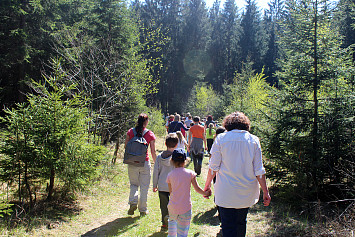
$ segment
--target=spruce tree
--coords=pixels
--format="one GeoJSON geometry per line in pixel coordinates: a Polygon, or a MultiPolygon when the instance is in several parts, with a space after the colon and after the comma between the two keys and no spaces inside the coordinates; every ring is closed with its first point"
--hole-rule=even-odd
{"type": "Polygon", "coordinates": [[[260,13],[255,1],[253,0],[246,0],[247,5],[242,16],[241,25],[242,29],[242,33],[240,41],[241,53],[241,61],[244,62],[250,61],[254,62],[254,67],[260,72],[263,66],[262,60],[267,50],[266,33],[263,28],[260,13]]]}
{"type": "Polygon", "coordinates": [[[278,69],[277,64],[277,60],[280,56],[279,47],[278,45],[279,37],[278,35],[281,34],[279,22],[282,20],[283,14],[284,5],[284,1],[280,0],[272,0],[269,4],[269,9],[266,10],[263,21],[263,25],[265,26],[268,42],[267,51],[263,59],[263,64],[265,67],[265,73],[267,77],[267,81],[272,85],[278,86],[277,79],[274,74],[278,69]]]}
{"type": "MultiPolygon", "coordinates": [[[[296,192],[303,190],[304,198],[316,199],[327,192],[339,178],[339,174],[334,172],[343,160],[350,159],[347,152],[339,153],[337,150],[346,150],[348,142],[352,142],[353,125],[347,121],[353,102],[353,93],[349,87],[353,82],[353,69],[349,52],[342,49],[339,35],[335,29],[331,27],[328,1],[309,0],[305,1],[291,0],[287,2],[287,17],[282,25],[284,34],[281,38],[281,45],[285,55],[280,62],[281,69],[278,73],[281,89],[279,96],[280,104],[275,121],[275,129],[270,137],[270,142],[268,148],[269,155],[274,163],[271,167],[274,178],[278,179],[280,184],[291,185],[296,192]],[[339,144],[337,149],[329,148],[329,124],[339,128],[344,126],[348,129],[340,129],[334,135],[339,144]],[[334,116],[334,109],[345,116],[334,116]],[[334,118],[339,124],[329,123],[334,118]]],[[[324,198],[330,198],[329,196],[321,196],[324,198]]]]}

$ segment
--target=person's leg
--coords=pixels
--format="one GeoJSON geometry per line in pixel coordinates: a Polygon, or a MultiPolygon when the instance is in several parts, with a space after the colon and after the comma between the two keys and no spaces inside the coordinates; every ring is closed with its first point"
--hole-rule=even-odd
{"type": "Polygon", "coordinates": [[[189,211],[181,215],[178,215],[177,220],[177,236],[180,237],[187,237],[190,225],[192,213],[190,209],[189,211]]]}
{"type": "Polygon", "coordinates": [[[236,223],[237,227],[237,237],[242,237],[246,236],[247,217],[247,216],[249,208],[243,208],[241,209],[236,209],[237,211],[236,223]]]}
{"type": "Polygon", "coordinates": [[[208,152],[209,154],[213,143],[213,139],[207,139],[207,146],[208,150],[207,148],[208,152]]]}
{"type": "Polygon", "coordinates": [[[138,208],[142,215],[147,213],[147,199],[150,182],[151,176],[151,166],[149,161],[146,161],[144,165],[144,167],[140,167],[139,180],[140,191],[140,195],[138,204],[138,208]]]}
{"type": "Polygon", "coordinates": [[[222,225],[221,224],[223,236],[226,237],[244,237],[246,234],[246,225],[247,221],[246,221],[248,210],[249,208],[238,209],[230,208],[219,207],[219,209],[222,225]]]}
{"type": "Polygon", "coordinates": [[[162,223],[163,225],[167,225],[167,222],[166,224],[164,218],[169,215],[168,209],[167,206],[169,201],[169,197],[170,193],[168,192],[163,192],[159,191],[160,208],[161,209],[162,219],[162,223]]]}
{"type": "Polygon", "coordinates": [[[191,150],[190,155],[194,165],[194,170],[197,174],[198,169],[197,158],[194,152],[192,151],[191,150]]]}
{"type": "Polygon", "coordinates": [[[222,232],[224,237],[235,237],[237,232],[235,222],[235,209],[231,208],[229,208],[219,207],[220,214],[221,220],[221,224],[222,232]]]}
{"type": "Polygon", "coordinates": [[[129,200],[129,204],[137,204],[138,202],[138,196],[139,178],[139,173],[137,167],[130,165],[128,165],[128,173],[130,185],[130,191],[129,200]]]}
{"type": "Polygon", "coordinates": [[[133,215],[135,210],[137,209],[138,200],[138,196],[139,178],[138,180],[139,174],[138,167],[132,166],[133,165],[128,165],[128,173],[130,184],[130,189],[129,200],[128,204],[130,205],[128,212],[129,215],[133,215]]]}
{"type": "Polygon", "coordinates": [[[195,155],[197,162],[197,166],[196,168],[197,172],[196,170],[197,175],[200,175],[201,173],[202,166],[203,154],[197,154],[199,155],[195,155]]]}
{"type": "Polygon", "coordinates": [[[177,235],[177,216],[175,215],[169,215],[168,226],[168,237],[176,237],[177,235]]]}

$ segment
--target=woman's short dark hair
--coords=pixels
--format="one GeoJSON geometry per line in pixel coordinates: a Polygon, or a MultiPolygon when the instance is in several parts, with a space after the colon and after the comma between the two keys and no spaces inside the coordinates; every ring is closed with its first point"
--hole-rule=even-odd
{"type": "Polygon", "coordinates": [[[250,121],[248,117],[242,112],[236,111],[226,116],[223,121],[223,128],[224,126],[227,131],[230,131],[234,129],[244,130],[249,131],[250,127],[250,121]]]}
{"type": "Polygon", "coordinates": [[[208,115],[207,117],[207,121],[213,121],[213,119],[212,115],[208,115]]]}

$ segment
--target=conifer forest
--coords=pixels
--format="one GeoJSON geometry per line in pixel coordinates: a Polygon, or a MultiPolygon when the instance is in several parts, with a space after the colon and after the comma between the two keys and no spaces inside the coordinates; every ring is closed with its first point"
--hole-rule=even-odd
{"type": "Polygon", "coordinates": [[[201,0],[0,0],[0,7],[0,187],[0,216],[6,217],[15,211],[15,203],[31,210],[40,199],[51,200],[60,192],[70,196],[77,190],[84,189],[88,182],[98,179],[108,145],[113,144],[114,148],[109,162],[115,165],[120,156],[127,130],[135,124],[138,115],[143,112],[149,115],[149,128],[158,136],[165,136],[165,116],[169,113],[190,114],[205,117],[211,115],[221,123],[224,117],[234,111],[243,111],[251,120],[251,132],[260,138],[268,180],[272,185],[273,197],[314,214],[317,210],[312,208],[315,203],[331,213],[334,207],[354,223],[355,215],[355,69],[355,0],[270,0],[266,9],[261,8],[256,0],[215,0],[210,8],[201,0]]]}

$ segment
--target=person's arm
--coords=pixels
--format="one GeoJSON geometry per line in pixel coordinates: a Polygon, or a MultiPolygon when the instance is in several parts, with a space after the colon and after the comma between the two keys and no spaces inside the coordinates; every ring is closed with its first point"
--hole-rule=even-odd
{"type": "Polygon", "coordinates": [[[182,125],[181,126],[185,131],[189,131],[189,128],[185,127],[186,126],[182,123],[181,122],[182,125]]]}
{"type": "Polygon", "coordinates": [[[129,135],[126,135],[125,144],[126,145],[124,146],[125,148],[130,139],[129,135]]]}
{"type": "Polygon", "coordinates": [[[203,138],[205,149],[206,151],[208,149],[207,144],[206,135],[205,130],[204,128],[203,137],[203,138]]]}
{"type": "Polygon", "coordinates": [[[171,183],[168,183],[169,188],[169,192],[171,195],[172,191],[171,183]]]}
{"type": "Polygon", "coordinates": [[[269,206],[269,205],[271,201],[271,199],[266,182],[266,178],[265,175],[258,175],[260,176],[256,176],[256,177],[263,192],[264,207],[265,206],[269,206]]]}
{"type": "Polygon", "coordinates": [[[191,144],[192,138],[192,133],[190,130],[189,135],[188,142],[188,146],[192,145],[191,144]]]}
{"type": "Polygon", "coordinates": [[[156,159],[158,160],[154,163],[153,174],[153,192],[159,191],[158,190],[158,180],[160,172],[159,161],[159,159],[156,159]]]}
{"type": "Polygon", "coordinates": [[[207,191],[202,190],[200,186],[198,184],[196,178],[196,176],[192,178],[192,184],[196,192],[206,197],[207,199],[211,194],[211,190],[205,190],[207,191]]]}
{"type": "Polygon", "coordinates": [[[215,171],[211,171],[213,170],[209,169],[206,180],[205,185],[204,191],[212,190],[211,189],[211,185],[212,181],[215,176],[217,172],[215,171]]]}
{"type": "Polygon", "coordinates": [[[219,144],[219,141],[218,136],[214,143],[210,152],[211,154],[211,156],[209,164],[209,168],[205,184],[205,186],[204,190],[210,190],[211,188],[211,184],[213,179],[219,171],[222,160],[221,148],[219,144]]]}
{"type": "Polygon", "coordinates": [[[149,145],[150,145],[151,152],[153,161],[155,162],[156,160],[156,155],[155,144],[155,140],[151,140],[153,141],[150,141],[149,145]]]}
{"type": "Polygon", "coordinates": [[[184,146],[188,146],[188,144],[185,138],[183,138],[183,143],[186,145],[184,146]]]}

